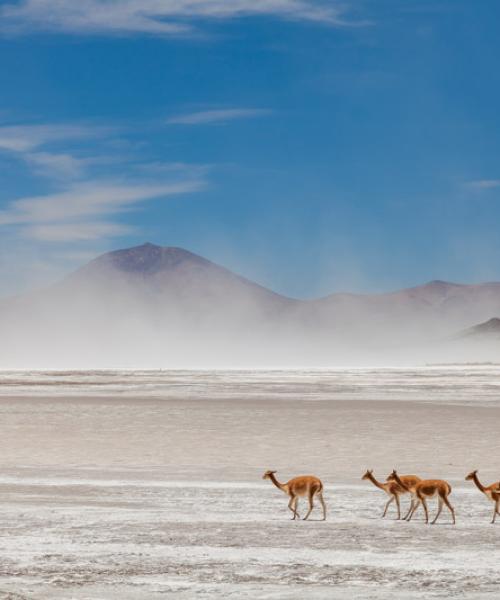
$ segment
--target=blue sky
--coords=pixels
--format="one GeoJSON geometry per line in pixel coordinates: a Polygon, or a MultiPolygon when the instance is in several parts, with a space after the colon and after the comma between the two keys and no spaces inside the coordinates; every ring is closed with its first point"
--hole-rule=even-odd
{"type": "Polygon", "coordinates": [[[282,293],[302,298],[338,291],[385,291],[437,279],[470,282],[500,279],[500,70],[499,3],[495,0],[403,0],[232,0],[9,0],[0,2],[0,296],[52,282],[102,252],[147,241],[188,248],[282,293]]]}

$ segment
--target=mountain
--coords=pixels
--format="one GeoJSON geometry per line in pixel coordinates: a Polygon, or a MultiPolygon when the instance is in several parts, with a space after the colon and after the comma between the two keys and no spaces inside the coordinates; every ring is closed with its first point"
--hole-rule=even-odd
{"type": "Polygon", "coordinates": [[[85,291],[89,287],[96,290],[105,290],[106,294],[118,290],[123,295],[125,290],[133,296],[142,296],[142,301],[160,301],[160,310],[166,305],[178,308],[184,313],[190,310],[213,319],[214,313],[221,312],[226,320],[232,315],[244,313],[248,317],[249,312],[256,312],[260,317],[264,314],[276,315],[295,302],[290,299],[279,295],[208,260],[181,248],[171,247],[162,247],[147,243],[141,246],[112,252],[102,255],[68,277],[60,284],[59,288],[85,291]]]}
{"type": "Polygon", "coordinates": [[[270,347],[266,340],[284,338],[284,316],[293,311],[297,301],[281,296],[210,261],[180,248],[164,247],[148,244],[104,254],[49,288],[4,302],[0,310],[0,327],[3,343],[0,347],[0,368],[22,365],[50,367],[90,365],[125,366],[203,365],[222,356],[229,361],[235,352],[242,358],[254,354],[256,346],[263,358],[270,347]]]}
{"type": "Polygon", "coordinates": [[[351,294],[334,294],[313,302],[313,309],[317,315],[318,320],[340,330],[367,337],[376,334],[383,334],[386,338],[393,339],[423,340],[432,338],[436,339],[488,318],[493,314],[500,314],[500,283],[489,283],[474,285],[459,284],[440,281],[432,281],[424,285],[382,294],[361,295],[351,294]]]}
{"type": "Polygon", "coordinates": [[[455,352],[456,346],[444,348],[442,341],[455,333],[500,313],[500,283],[470,285],[433,281],[421,286],[383,294],[361,294],[339,293],[315,300],[301,301],[278,294],[182,248],[162,247],[147,243],[137,247],[110,252],[97,258],[51,287],[0,303],[0,368],[94,367],[253,366],[327,365],[391,362],[426,356],[431,352],[455,352]]]}
{"type": "Polygon", "coordinates": [[[500,341],[500,318],[494,317],[484,322],[469,328],[459,334],[459,337],[464,338],[485,339],[492,340],[496,339],[500,341]]]}

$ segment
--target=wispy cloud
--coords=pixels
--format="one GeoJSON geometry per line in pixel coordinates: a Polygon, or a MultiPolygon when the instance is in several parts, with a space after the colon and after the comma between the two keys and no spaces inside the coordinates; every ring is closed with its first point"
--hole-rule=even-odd
{"type": "Polygon", "coordinates": [[[23,238],[39,242],[54,242],[73,243],[107,239],[132,233],[132,228],[119,222],[118,215],[137,207],[146,201],[195,192],[203,187],[208,166],[182,163],[168,163],[150,162],[128,163],[126,178],[122,175],[113,180],[96,176],[94,167],[112,163],[118,157],[74,156],[75,148],[81,150],[82,142],[88,155],[90,141],[94,138],[109,137],[117,129],[70,124],[27,125],[0,126],[0,151],[16,157],[28,165],[33,173],[48,179],[51,186],[56,185],[60,191],[15,199],[0,209],[0,229],[4,232],[15,232],[23,238]]]}
{"type": "Polygon", "coordinates": [[[348,5],[344,0],[181,0],[13,0],[0,9],[0,30],[13,33],[40,30],[81,34],[142,33],[157,35],[188,35],[195,32],[200,21],[216,21],[255,16],[267,16],[284,19],[314,22],[343,27],[351,24],[345,17],[348,5]]]}
{"type": "Polygon", "coordinates": [[[112,132],[111,128],[69,124],[42,124],[40,125],[26,125],[0,126],[0,152],[9,153],[28,164],[35,175],[58,179],[76,179],[83,176],[87,167],[97,160],[92,158],[78,158],[67,152],[49,150],[48,147],[70,142],[89,140],[107,135],[112,132]]]}
{"type": "Polygon", "coordinates": [[[500,179],[483,179],[485,180],[480,180],[469,182],[468,185],[469,187],[480,190],[485,190],[492,189],[500,187],[500,179]]]}
{"type": "Polygon", "coordinates": [[[111,215],[122,212],[139,203],[151,199],[193,192],[199,190],[203,184],[201,181],[184,181],[164,184],[140,184],[89,182],[74,185],[65,191],[58,193],[17,199],[9,204],[5,210],[0,211],[0,226],[45,223],[75,223],[75,219],[86,219],[111,215]]]}
{"type": "Polygon", "coordinates": [[[100,222],[85,222],[81,223],[74,223],[38,225],[25,227],[22,232],[23,237],[42,242],[77,243],[117,237],[133,233],[135,228],[126,225],[114,223],[100,222]]]}
{"type": "Polygon", "coordinates": [[[180,162],[150,161],[150,162],[138,164],[135,169],[144,174],[159,176],[174,176],[195,179],[203,179],[213,167],[215,165],[209,164],[197,164],[180,162]]]}
{"type": "Polygon", "coordinates": [[[15,152],[27,152],[49,143],[65,140],[94,138],[109,133],[109,128],[67,124],[44,124],[40,125],[26,125],[0,126],[0,149],[15,152]]]}
{"type": "Polygon", "coordinates": [[[271,113],[269,109],[246,108],[227,108],[225,109],[216,109],[193,112],[172,117],[167,120],[167,124],[172,124],[195,125],[201,124],[224,123],[239,119],[243,119],[254,118],[267,115],[271,113]]]}
{"type": "Polygon", "coordinates": [[[24,159],[33,166],[33,169],[36,174],[41,176],[67,179],[75,179],[81,177],[84,173],[85,167],[89,164],[89,160],[76,158],[69,154],[41,152],[34,152],[24,154],[24,159]]]}

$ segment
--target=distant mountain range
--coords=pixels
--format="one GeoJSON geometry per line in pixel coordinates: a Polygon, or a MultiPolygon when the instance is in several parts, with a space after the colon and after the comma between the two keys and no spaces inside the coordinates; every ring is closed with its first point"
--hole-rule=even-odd
{"type": "Polygon", "coordinates": [[[487,321],[474,326],[467,329],[461,333],[461,337],[465,337],[470,338],[481,340],[482,339],[496,339],[500,341],[500,318],[495,318],[490,319],[487,321]]]}
{"type": "Polygon", "coordinates": [[[310,364],[320,366],[352,361],[362,357],[371,362],[382,357],[398,357],[438,347],[454,354],[459,339],[476,338],[485,331],[500,330],[500,283],[467,285],[436,281],[412,288],[384,294],[359,294],[339,293],[315,300],[299,300],[286,297],[235,274],[223,267],[181,248],[155,246],[149,244],[103,254],[52,287],[0,303],[0,329],[4,343],[0,353],[0,367],[21,366],[173,366],[227,364],[310,364]],[[452,348],[449,344],[450,336],[456,339],[452,348]]]}

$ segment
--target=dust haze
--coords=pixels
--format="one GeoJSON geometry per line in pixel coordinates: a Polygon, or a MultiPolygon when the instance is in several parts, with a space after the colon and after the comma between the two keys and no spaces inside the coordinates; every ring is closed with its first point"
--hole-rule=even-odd
{"type": "Polygon", "coordinates": [[[485,332],[470,329],[500,315],[500,284],[461,285],[438,281],[388,294],[335,294],[314,300],[298,300],[275,293],[185,250],[146,245],[105,254],[51,287],[0,302],[0,324],[3,342],[0,352],[0,366],[5,369],[186,368],[276,368],[403,365],[442,362],[492,362],[500,360],[499,331],[494,327],[485,332]]]}

